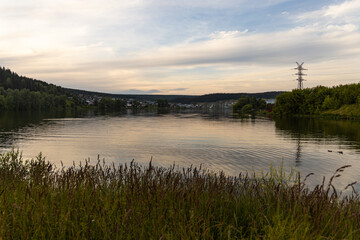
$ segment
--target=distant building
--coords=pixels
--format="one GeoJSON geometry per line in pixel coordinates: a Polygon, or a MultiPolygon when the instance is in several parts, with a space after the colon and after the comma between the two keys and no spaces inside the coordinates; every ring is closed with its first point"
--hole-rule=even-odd
{"type": "Polygon", "coordinates": [[[276,100],[277,99],[265,99],[266,103],[269,104],[275,104],[276,100]]]}

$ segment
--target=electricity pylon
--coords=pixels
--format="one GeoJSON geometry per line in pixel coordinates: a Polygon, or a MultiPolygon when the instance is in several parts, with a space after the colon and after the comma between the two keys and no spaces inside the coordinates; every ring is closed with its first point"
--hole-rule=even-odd
{"type": "Polygon", "coordinates": [[[298,75],[298,80],[297,78],[298,84],[298,89],[303,89],[303,81],[307,81],[301,76],[305,76],[308,74],[305,74],[301,71],[306,70],[308,70],[304,68],[301,66],[305,63],[303,61],[300,65],[298,62],[296,62],[298,67],[293,69],[298,70],[298,72],[294,75],[298,75]]]}

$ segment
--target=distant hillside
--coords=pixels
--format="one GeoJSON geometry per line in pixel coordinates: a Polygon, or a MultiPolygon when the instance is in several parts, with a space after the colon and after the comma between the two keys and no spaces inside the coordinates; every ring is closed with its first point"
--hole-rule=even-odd
{"type": "Polygon", "coordinates": [[[240,98],[241,97],[246,96],[259,98],[268,99],[274,99],[279,95],[285,92],[283,91],[271,91],[273,92],[253,93],[219,93],[209,94],[198,96],[189,96],[181,97],[173,99],[174,102],[180,102],[186,104],[191,103],[212,102],[222,101],[229,100],[236,100],[240,98]]]}
{"type": "Polygon", "coordinates": [[[67,93],[76,94],[80,94],[88,96],[94,96],[109,97],[113,98],[130,99],[144,100],[151,101],[155,101],[159,99],[165,99],[169,101],[173,101],[174,99],[188,97],[193,97],[195,96],[187,95],[155,95],[127,94],[114,94],[98,92],[75,89],[64,88],[67,93]]]}
{"type": "Polygon", "coordinates": [[[91,96],[97,95],[98,96],[117,98],[128,99],[134,99],[141,100],[154,101],[158,99],[165,99],[173,103],[179,103],[188,104],[192,103],[213,102],[229,100],[237,100],[241,97],[246,96],[267,99],[274,99],[280,94],[284,93],[284,91],[277,91],[258,93],[219,93],[202,95],[198,96],[194,95],[144,95],[122,94],[112,94],[96,92],[87,91],[83,90],[69,89],[64,90],[73,94],[81,94],[91,96]]]}
{"type": "Polygon", "coordinates": [[[10,89],[19,89],[17,90],[27,89],[33,91],[45,92],[51,94],[58,95],[79,96],[77,95],[91,96],[95,96],[126,99],[135,99],[140,100],[155,101],[158,99],[164,99],[174,103],[183,103],[185,104],[190,103],[213,102],[228,100],[236,100],[243,96],[247,96],[252,97],[268,99],[275,99],[277,95],[278,95],[284,92],[277,91],[260,93],[222,93],[208,94],[199,96],[191,95],[143,95],[139,94],[135,95],[131,94],[114,94],[90,91],[75,89],[65,88],[34,79],[23,76],[20,76],[16,73],[3,67],[0,67],[0,87],[3,87],[5,90],[10,89]]]}
{"type": "Polygon", "coordinates": [[[19,76],[17,73],[13,72],[9,69],[3,68],[5,67],[0,67],[0,87],[3,87],[5,90],[10,89],[16,89],[20,90],[23,89],[27,89],[31,91],[48,92],[52,93],[53,94],[63,94],[65,93],[64,88],[57,86],[53,84],[49,84],[43,81],[38,80],[30,78],[23,76],[19,76]]]}
{"type": "Polygon", "coordinates": [[[0,67],[0,112],[7,111],[47,111],[55,109],[65,109],[72,108],[79,104],[74,97],[71,101],[66,94],[64,89],[58,86],[41,81],[21,76],[4,67],[0,67]]]}

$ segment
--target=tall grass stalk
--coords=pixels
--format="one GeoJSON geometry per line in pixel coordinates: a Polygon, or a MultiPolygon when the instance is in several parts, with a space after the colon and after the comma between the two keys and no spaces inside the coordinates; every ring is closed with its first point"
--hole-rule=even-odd
{"type": "MultiPolygon", "coordinates": [[[[223,172],[218,174],[194,167],[179,169],[174,166],[168,168],[154,167],[150,161],[148,166],[143,167],[134,162],[122,165],[108,165],[99,159],[96,165],[90,165],[89,160],[79,166],[57,168],[45,160],[41,154],[34,160],[24,161],[19,151],[12,151],[0,156],[0,239],[360,239],[360,203],[358,194],[354,191],[350,196],[340,197],[332,183],[348,166],[337,169],[331,179],[323,182],[310,191],[305,184],[306,178],[302,178],[299,173],[287,177],[282,169],[272,168],[268,173],[259,175],[252,172],[241,173],[236,177],[226,176],[223,172]]],[[[354,182],[347,187],[353,188],[354,182]]]]}

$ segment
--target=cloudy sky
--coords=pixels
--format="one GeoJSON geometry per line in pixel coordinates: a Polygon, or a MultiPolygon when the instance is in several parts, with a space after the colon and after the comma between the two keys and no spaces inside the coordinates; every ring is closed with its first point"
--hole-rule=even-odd
{"type": "Polygon", "coordinates": [[[109,0],[0,0],[0,65],[8,68],[20,74],[65,87],[113,93],[198,94],[221,92],[258,92],[278,90],[291,90],[297,86],[295,73],[296,61],[304,62],[304,67],[309,69],[304,86],[309,87],[320,85],[330,86],[351,83],[359,83],[360,77],[360,0],[301,0],[133,0],[129,1],[109,0]]]}

